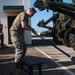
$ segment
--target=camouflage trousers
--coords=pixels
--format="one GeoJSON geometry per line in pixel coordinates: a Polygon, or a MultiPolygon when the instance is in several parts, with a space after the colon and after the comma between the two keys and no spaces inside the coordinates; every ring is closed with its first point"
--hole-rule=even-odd
{"type": "Polygon", "coordinates": [[[11,40],[15,48],[15,62],[20,62],[24,57],[27,50],[27,48],[25,44],[24,39],[20,34],[15,31],[11,31],[10,33],[11,37],[11,40]]]}

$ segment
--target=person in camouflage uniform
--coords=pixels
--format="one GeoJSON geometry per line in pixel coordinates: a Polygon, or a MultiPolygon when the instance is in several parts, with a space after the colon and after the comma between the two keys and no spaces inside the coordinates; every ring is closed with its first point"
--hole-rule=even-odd
{"type": "Polygon", "coordinates": [[[3,23],[2,25],[0,20],[0,36],[1,44],[1,48],[5,47],[4,46],[4,39],[3,28],[3,23]]]}
{"type": "Polygon", "coordinates": [[[24,11],[19,14],[15,19],[10,29],[11,40],[15,48],[15,59],[16,67],[14,68],[18,69],[16,68],[21,68],[21,59],[22,61],[26,52],[27,48],[24,41],[24,37],[23,33],[24,35],[24,30],[29,30],[33,32],[35,35],[37,33],[33,28],[29,26],[28,22],[28,18],[33,16],[36,12],[36,10],[32,7],[30,8],[25,12],[26,11],[24,11]]]}

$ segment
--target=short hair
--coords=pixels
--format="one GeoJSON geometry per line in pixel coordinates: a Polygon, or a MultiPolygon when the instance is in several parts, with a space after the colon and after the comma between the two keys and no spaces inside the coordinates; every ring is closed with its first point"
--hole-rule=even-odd
{"type": "Polygon", "coordinates": [[[32,7],[28,9],[32,10],[36,13],[38,12],[35,10],[36,9],[32,7]]]}

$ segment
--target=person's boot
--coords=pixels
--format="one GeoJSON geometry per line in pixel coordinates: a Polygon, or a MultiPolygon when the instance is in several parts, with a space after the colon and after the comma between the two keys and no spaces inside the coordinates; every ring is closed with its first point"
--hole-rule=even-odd
{"type": "Polygon", "coordinates": [[[16,62],[15,67],[15,69],[22,69],[22,63],[20,62],[16,62]]]}
{"type": "MultiPolygon", "coordinates": [[[[20,62],[16,62],[15,66],[15,70],[21,69],[22,71],[23,69],[23,62],[22,61],[20,62]]],[[[23,71],[26,73],[28,73],[28,71],[26,70],[23,71]]]]}

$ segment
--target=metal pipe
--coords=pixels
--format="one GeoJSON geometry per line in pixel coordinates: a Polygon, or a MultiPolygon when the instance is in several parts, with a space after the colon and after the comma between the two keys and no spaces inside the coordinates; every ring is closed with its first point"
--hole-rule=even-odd
{"type": "Polygon", "coordinates": [[[36,34],[36,35],[46,42],[48,43],[61,52],[71,59],[75,65],[75,57],[70,56],[70,55],[62,50],[51,42],[45,39],[41,36],[38,34],[36,34]]]}

